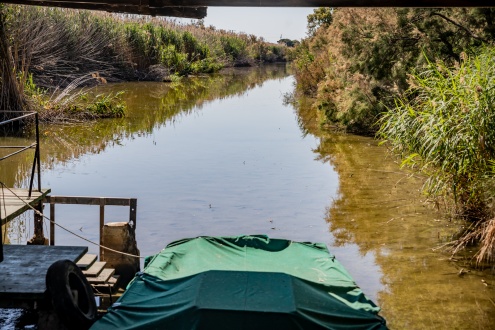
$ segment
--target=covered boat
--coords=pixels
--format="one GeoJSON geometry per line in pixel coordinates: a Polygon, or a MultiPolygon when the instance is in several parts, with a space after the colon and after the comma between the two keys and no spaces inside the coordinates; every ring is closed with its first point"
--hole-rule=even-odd
{"type": "Polygon", "coordinates": [[[378,314],[380,308],[367,298],[348,273],[322,243],[297,242],[281,239],[271,239],[266,236],[239,236],[235,237],[201,237],[177,241],[170,244],[158,254],[147,258],[143,272],[137,274],[125,292],[103,317],[92,326],[91,330],[126,329],[271,329],[387,329],[385,320],[378,314]]]}

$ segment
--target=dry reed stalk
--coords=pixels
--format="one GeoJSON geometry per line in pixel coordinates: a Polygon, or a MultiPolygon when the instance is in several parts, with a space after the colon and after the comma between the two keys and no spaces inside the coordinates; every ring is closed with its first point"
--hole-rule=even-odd
{"type": "Polygon", "coordinates": [[[1,113],[0,120],[8,119],[12,116],[3,111],[21,111],[28,110],[28,104],[19,87],[19,84],[15,75],[14,65],[10,50],[10,46],[8,43],[7,35],[5,29],[5,16],[3,7],[0,7],[0,115],[1,113]]]}
{"type": "Polygon", "coordinates": [[[495,261],[495,218],[490,220],[486,221],[481,225],[479,230],[480,232],[481,249],[477,252],[476,256],[476,260],[478,264],[484,261],[490,262],[495,261]]]}

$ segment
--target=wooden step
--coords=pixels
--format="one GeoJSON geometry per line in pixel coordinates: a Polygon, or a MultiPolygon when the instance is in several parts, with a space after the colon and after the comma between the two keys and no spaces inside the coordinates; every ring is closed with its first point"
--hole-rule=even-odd
{"type": "Polygon", "coordinates": [[[97,256],[94,254],[85,254],[78,260],[76,264],[81,270],[85,270],[89,268],[97,259],[97,256]]]}
{"type": "Polygon", "coordinates": [[[94,277],[88,277],[86,278],[90,284],[102,284],[106,283],[115,272],[115,269],[111,268],[106,268],[102,270],[98,276],[94,277]]]}
{"type": "Polygon", "coordinates": [[[105,294],[114,293],[118,290],[120,286],[118,282],[119,276],[120,275],[112,275],[106,283],[100,284],[92,284],[93,290],[96,294],[105,294]]]}
{"type": "Polygon", "coordinates": [[[89,269],[81,271],[87,277],[95,277],[99,275],[102,271],[104,268],[106,264],[106,262],[102,262],[96,261],[98,262],[94,262],[89,269]]]}

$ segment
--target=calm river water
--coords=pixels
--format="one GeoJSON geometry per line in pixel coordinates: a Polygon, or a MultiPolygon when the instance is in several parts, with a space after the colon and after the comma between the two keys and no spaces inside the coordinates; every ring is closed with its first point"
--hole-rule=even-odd
{"type": "MultiPolygon", "coordinates": [[[[104,93],[124,90],[129,113],[126,118],[81,125],[42,125],[42,186],[52,188],[52,195],[130,197],[138,198],[137,240],[142,256],[156,253],[173,240],[204,235],[266,234],[272,237],[324,242],[351,274],[366,294],[378,304],[391,329],[495,329],[495,279],[490,269],[471,271],[461,277],[457,275],[464,266],[462,258],[451,260],[450,255],[434,248],[446,243],[459,225],[444,219],[420,200],[421,179],[404,173],[376,140],[350,135],[341,135],[321,132],[313,115],[302,103],[298,108],[283,103],[283,95],[293,90],[294,81],[284,66],[271,66],[258,69],[235,69],[223,75],[185,79],[178,83],[124,83],[100,87],[97,92],[104,93]]],[[[98,207],[57,205],[57,222],[94,241],[98,240],[98,207]]],[[[12,186],[26,186],[31,159],[19,156],[0,168],[1,180],[12,186]]],[[[32,223],[28,215],[9,224],[7,241],[23,244],[32,236],[32,223]]],[[[57,228],[56,235],[57,245],[89,245],[85,242],[57,228]]],[[[106,221],[127,221],[128,209],[122,207],[107,207],[106,221]]],[[[90,245],[90,251],[97,252],[97,248],[90,245]]]]}

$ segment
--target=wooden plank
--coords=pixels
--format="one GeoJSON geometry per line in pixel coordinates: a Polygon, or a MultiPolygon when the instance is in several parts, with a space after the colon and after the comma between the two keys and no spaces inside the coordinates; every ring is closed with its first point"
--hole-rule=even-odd
{"type": "Polygon", "coordinates": [[[93,264],[89,269],[85,270],[82,271],[83,274],[88,277],[97,277],[102,271],[107,263],[105,262],[99,262],[100,261],[93,263],[93,264]]]}
{"type": "Polygon", "coordinates": [[[131,198],[130,201],[130,205],[129,222],[133,230],[136,230],[137,224],[137,199],[135,198],[131,198]]]}
{"type": "Polygon", "coordinates": [[[28,197],[29,193],[29,189],[11,188],[0,188],[0,206],[1,224],[4,225],[16,217],[30,209],[30,206],[35,207],[38,203],[42,202],[45,198],[51,191],[51,189],[42,189],[42,192],[36,191],[32,191],[31,197],[28,197]]]}
{"type": "Polygon", "coordinates": [[[399,1],[393,0],[149,0],[150,6],[158,7],[167,6],[204,6],[211,7],[215,6],[228,7],[234,7],[238,6],[245,7],[494,7],[494,3],[489,3],[484,0],[403,0],[399,1]]]}
{"type": "Polygon", "coordinates": [[[0,307],[3,308],[22,306],[27,303],[43,300],[45,296],[46,287],[45,280],[46,273],[50,265],[59,260],[67,259],[76,262],[87,252],[88,248],[83,246],[54,246],[32,245],[4,245],[4,260],[0,264],[0,307]]]}
{"type": "Polygon", "coordinates": [[[68,8],[78,9],[101,10],[110,12],[166,16],[190,18],[205,18],[207,7],[219,6],[220,7],[335,7],[421,7],[425,8],[448,7],[494,7],[494,3],[489,3],[485,0],[404,0],[400,1],[388,0],[151,0],[147,1],[133,0],[87,0],[83,1],[55,0],[46,1],[42,0],[4,0],[5,3],[68,8]]]}
{"type": "Polygon", "coordinates": [[[93,254],[85,254],[83,257],[78,260],[77,265],[81,270],[87,270],[97,259],[97,255],[93,254]]]}
{"type": "Polygon", "coordinates": [[[103,202],[104,205],[115,206],[130,206],[132,198],[105,197],[99,197],[77,196],[55,196],[51,195],[44,198],[44,203],[65,204],[88,205],[99,205],[103,202]]]}
{"type": "Polygon", "coordinates": [[[54,246],[55,244],[55,206],[52,202],[52,204],[50,204],[50,245],[54,246]]]}
{"type": "Polygon", "coordinates": [[[98,295],[107,295],[107,294],[116,292],[119,288],[119,287],[118,283],[119,275],[114,275],[109,278],[107,282],[103,284],[93,284],[92,286],[94,290],[94,292],[98,295]]]}
{"type": "Polygon", "coordinates": [[[106,283],[115,272],[115,269],[107,268],[105,269],[103,269],[100,274],[96,277],[87,277],[88,282],[91,284],[102,284],[106,283]]]}
{"type": "Polygon", "coordinates": [[[14,4],[29,5],[53,7],[64,8],[79,9],[96,10],[117,13],[126,13],[157,16],[165,16],[200,19],[206,17],[207,9],[206,7],[168,7],[154,8],[140,2],[141,1],[127,0],[125,3],[118,0],[114,0],[82,1],[74,2],[76,1],[64,0],[61,1],[57,0],[7,0],[3,2],[14,4]]]}
{"type": "Polygon", "coordinates": [[[114,276],[111,276],[109,280],[108,279],[107,284],[111,285],[115,285],[117,283],[118,279],[118,275],[114,276]]]}

